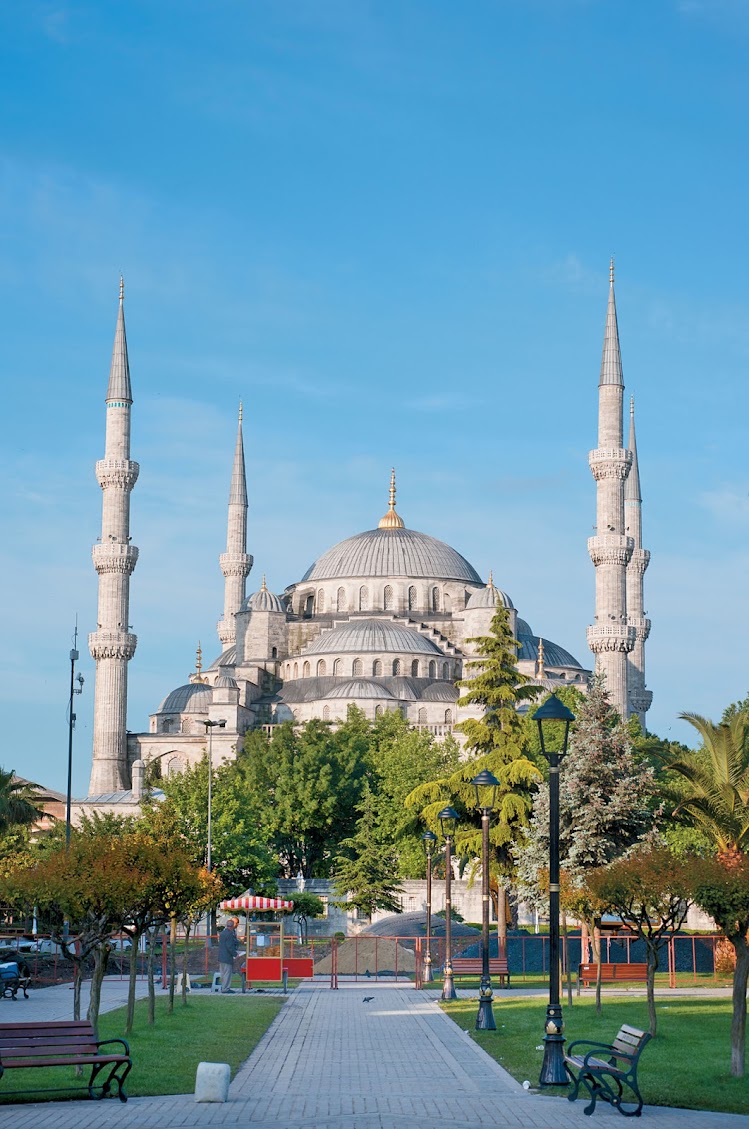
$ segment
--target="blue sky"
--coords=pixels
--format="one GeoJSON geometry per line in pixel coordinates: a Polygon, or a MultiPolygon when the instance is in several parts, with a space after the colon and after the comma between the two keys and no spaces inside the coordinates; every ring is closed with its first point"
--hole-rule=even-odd
{"type": "Polygon", "coordinates": [[[682,709],[713,716],[747,692],[749,521],[746,204],[749,5],[745,0],[390,0],[78,3],[29,1],[0,7],[0,342],[4,400],[1,509],[3,765],[62,790],[66,779],[68,651],[76,612],[83,635],[73,790],[85,793],[89,770],[94,674],[84,635],[95,626],[96,582],[89,551],[100,529],[100,495],[92,465],[103,453],[104,399],[122,270],[134,394],[133,451],[142,472],[132,498],[132,530],[141,555],[132,583],[131,621],[140,641],[130,669],[129,726],[139,731],[167,691],[187,680],[198,639],[212,659],[224,593],[219,569],[238,399],[245,401],[253,587],[283,589],[334,541],[374,525],[386,507],[389,467],[398,468],[398,508],[408,525],[448,541],[507,590],[530,625],[588,662],[584,628],[592,620],[594,579],[585,544],[596,518],[587,454],[596,442],[596,401],[610,253],[616,255],[618,309],[627,395],[636,395],[646,545],[652,552],[645,603],[654,624],[647,654],[653,731],[687,737],[682,709]]]}

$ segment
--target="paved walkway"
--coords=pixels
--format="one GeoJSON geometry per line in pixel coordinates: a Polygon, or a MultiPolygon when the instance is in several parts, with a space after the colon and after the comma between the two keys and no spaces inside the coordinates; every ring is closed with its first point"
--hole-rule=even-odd
{"type": "MultiPolygon", "coordinates": [[[[430,996],[397,986],[343,985],[336,993],[323,986],[305,984],[293,992],[271,1028],[233,1080],[228,1104],[196,1104],[192,1095],[133,1099],[126,1103],[57,1102],[0,1108],[0,1124],[19,1129],[175,1129],[186,1126],[253,1127],[257,1129],[506,1129],[578,1129],[598,1123],[611,1127],[622,1124],[619,1113],[599,1104],[593,1121],[583,1115],[584,1100],[571,1104],[558,1098],[526,1092],[441,1011],[430,996]]],[[[749,1117],[646,1107],[641,1124],[663,1129],[749,1129],[749,1117]]],[[[65,987],[36,991],[25,1004],[39,1018],[55,1018],[65,1003],[64,1018],[70,1015],[70,993],[65,987]]],[[[127,986],[107,983],[106,1007],[120,1004],[127,986]]],[[[231,1000],[238,1026],[247,1000],[238,995],[231,1000]]],[[[12,1009],[3,1003],[2,1017],[12,1009]]]]}

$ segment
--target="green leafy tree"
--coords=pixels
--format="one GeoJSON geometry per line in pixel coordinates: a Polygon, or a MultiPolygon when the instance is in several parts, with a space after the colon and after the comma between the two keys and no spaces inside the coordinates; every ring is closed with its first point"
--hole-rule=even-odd
{"type": "Polygon", "coordinates": [[[588,884],[594,895],[644,942],[647,953],[647,993],[650,1035],[657,1035],[657,1018],[655,1004],[655,974],[658,969],[660,952],[668,943],[671,934],[680,928],[686,918],[690,904],[691,878],[690,864],[686,859],[677,860],[667,848],[645,848],[588,875],[588,884]]]}
{"type": "Polygon", "coordinates": [[[13,770],[6,771],[0,767],[0,834],[19,827],[29,826],[42,816],[43,812],[37,805],[37,796],[35,786],[15,776],[13,770]]]}
{"type": "Polygon", "coordinates": [[[253,810],[261,813],[262,827],[267,843],[280,861],[282,875],[293,878],[300,870],[305,877],[329,877],[340,840],[353,833],[356,825],[356,806],[360,798],[369,766],[366,743],[359,732],[359,719],[349,710],[349,723],[336,733],[326,722],[314,719],[297,728],[290,722],[277,726],[270,740],[256,730],[249,733],[238,766],[248,784],[253,810]]]}
{"type": "Polygon", "coordinates": [[[396,860],[392,844],[385,840],[379,827],[377,800],[366,783],[361,801],[357,806],[360,816],[355,833],[341,841],[335,868],[335,886],[340,897],[346,900],[339,903],[347,907],[355,906],[359,912],[370,918],[377,908],[396,913],[403,911],[399,898],[401,888],[396,877],[396,860]]]}
{"type": "Polygon", "coordinates": [[[292,919],[298,923],[301,938],[306,941],[308,933],[308,923],[310,919],[322,917],[325,912],[325,905],[319,897],[310,892],[301,891],[290,896],[293,906],[292,919]]]}
{"type": "Polygon", "coordinates": [[[521,836],[530,816],[533,792],[541,778],[541,773],[530,757],[523,722],[517,708],[538,696],[538,690],[517,668],[517,643],[512,634],[506,609],[499,605],[490,625],[490,635],[472,639],[479,657],[467,665],[474,675],[458,684],[466,690],[457,705],[478,707],[481,716],[464,720],[456,728],[466,736],[467,749],[475,755],[451,772],[418,787],[408,796],[407,805],[416,807],[426,825],[438,831],[438,812],[447,803],[454,805],[462,818],[455,837],[455,853],[474,860],[481,857],[481,824],[471,780],[486,767],[499,781],[497,800],[490,827],[491,879],[497,898],[498,935],[503,942],[506,937],[506,889],[514,871],[513,847],[521,836]]]}

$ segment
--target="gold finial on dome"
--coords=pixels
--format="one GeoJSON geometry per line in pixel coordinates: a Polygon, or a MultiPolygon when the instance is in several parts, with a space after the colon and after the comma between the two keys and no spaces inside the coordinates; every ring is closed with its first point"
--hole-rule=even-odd
{"type": "Polygon", "coordinates": [[[207,683],[208,680],[202,674],[202,650],[200,640],[196,650],[196,668],[194,673],[190,677],[190,681],[193,683],[207,683]]]}
{"type": "Polygon", "coordinates": [[[389,495],[389,507],[388,511],[381,519],[378,525],[379,529],[398,529],[405,528],[405,523],[395,510],[396,488],[396,473],[393,467],[391,473],[389,495]]]}
{"type": "Polygon", "coordinates": [[[267,591],[266,579],[266,575],[264,574],[263,573],[262,578],[261,591],[267,591]]]}
{"type": "Polygon", "coordinates": [[[493,579],[493,570],[490,570],[488,578],[487,586],[491,589],[495,587],[493,579]]]}
{"type": "Polygon", "coordinates": [[[544,649],[543,638],[539,637],[538,653],[537,660],[537,678],[546,678],[544,649]]]}

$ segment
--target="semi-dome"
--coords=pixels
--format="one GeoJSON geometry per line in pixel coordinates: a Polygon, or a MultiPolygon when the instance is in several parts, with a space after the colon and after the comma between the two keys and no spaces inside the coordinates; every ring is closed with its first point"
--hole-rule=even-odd
{"type": "Polygon", "coordinates": [[[459,692],[455,684],[445,680],[432,683],[426,687],[419,697],[424,701],[435,701],[452,703],[458,700],[459,692]]]}
{"type": "Polygon", "coordinates": [[[471,610],[479,608],[496,608],[498,600],[507,610],[515,608],[508,594],[503,591],[496,588],[490,575],[488,584],[484,587],[479,589],[472,594],[466,605],[466,610],[471,610]]]}
{"type": "Polygon", "coordinates": [[[333,698],[382,699],[393,700],[393,696],[383,685],[376,681],[365,679],[349,679],[337,685],[325,696],[329,699],[333,698]]]}
{"type": "Polygon", "coordinates": [[[352,578],[399,578],[456,580],[472,584],[482,584],[481,579],[467,560],[451,546],[426,534],[405,528],[376,528],[351,537],[333,546],[314,562],[302,578],[302,582],[352,578]]]}
{"type": "Polygon", "coordinates": [[[156,712],[161,713],[207,713],[212,700],[212,687],[204,683],[190,683],[174,690],[166,696],[156,712]]]}
{"type": "MultiPolygon", "coordinates": [[[[543,638],[543,655],[545,665],[553,667],[570,667],[582,669],[581,664],[566,650],[552,641],[543,638]]],[[[520,647],[518,651],[518,661],[536,662],[539,657],[539,637],[531,634],[526,634],[518,631],[518,640],[520,647]]]]}
{"type": "Polygon", "coordinates": [[[265,576],[263,576],[261,589],[249,596],[245,603],[245,608],[251,611],[268,612],[283,612],[284,609],[280,599],[276,594],[269,591],[266,585],[265,576]]]}
{"type": "Polygon", "coordinates": [[[338,627],[323,632],[304,650],[302,654],[328,654],[374,652],[444,655],[435,643],[417,631],[392,621],[380,621],[364,619],[350,621],[338,627]]]}

